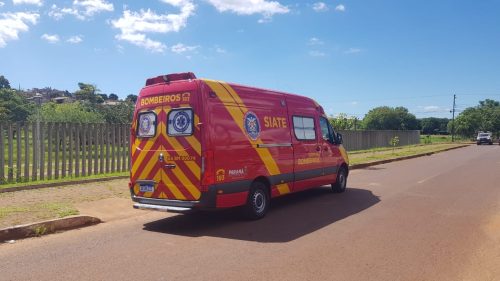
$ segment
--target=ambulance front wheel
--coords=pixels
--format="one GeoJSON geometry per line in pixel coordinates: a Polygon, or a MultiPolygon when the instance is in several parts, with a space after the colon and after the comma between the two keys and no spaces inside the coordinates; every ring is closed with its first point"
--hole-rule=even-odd
{"type": "Polygon", "coordinates": [[[258,219],[263,218],[266,214],[269,208],[270,202],[270,197],[265,184],[261,182],[255,181],[257,182],[252,183],[248,196],[247,202],[245,206],[245,216],[249,219],[255,220],[258,219]]]}
{"type": "Polygon", "coordinates": [[[347,172],[346,168],[342,167],[341,167],[337,173],[336,182],[332,184],[332,188],[333,192],[337,193],[341,193],[345,191],[346,190],[347,180],[347,172]]]}

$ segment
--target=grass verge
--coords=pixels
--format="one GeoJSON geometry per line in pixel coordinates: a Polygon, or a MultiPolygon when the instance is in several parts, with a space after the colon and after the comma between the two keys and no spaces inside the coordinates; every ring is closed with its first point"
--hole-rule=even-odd
{"type": "Polygon", "coordinates": [[[393,148],[383,148],[360,151],[350,152],[349,155],[350,165],[363,164],[383,160],[394,159],[409,156],[422,154],[442,151],[451,148],[458,147],[464,144],[462,143],[441,143],[439,144],[417,145],[406,146],[393,148]]]}

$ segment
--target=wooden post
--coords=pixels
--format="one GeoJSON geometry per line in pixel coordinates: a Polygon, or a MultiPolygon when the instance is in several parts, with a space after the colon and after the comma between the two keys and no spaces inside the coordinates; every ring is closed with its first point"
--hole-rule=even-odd
{"type": "Polygon", "coordinates": [[[116,127],[114,124],[110,124],[112,128],[111,127],[112,139],[111,146],[112,144],[111,151],[111,171],[113,174],[116,170],[115,171],[116,163],[115,155],[116,149],[116,127]]]}
{"type": "Polygon", "coordinates": [[[116,169],[117,171],[121,171],[121,158],[122,148],[121,144],[122,144],[121,128],[121,124],[115,124],[115,126],[117,129],[117,144],[116,142],[117,148],[117,164],[116,169]]]}
{"type": "Polygon", "coordinates": [[[16,125],[16,144],[17,148],[16,167],[16,182],[20,182],[21,180],[21,160],[22,156],[21,154],[22,150],[21,141],[21,123],[17,122],[16,125]]]}
{"type": "Polygon", "coordinates": [[[66,172],[67,166],[66,161],[67,163],[67,158],[66,154],[67,154],[66,148],[67,150],[66,144],[67,128],[67,124],[65,123],[60,124],[62,125],[61,131],[62,133],[62,177],[65,178],[66,176],[66,172]]]}
{"type": "Polygon", "coordinates": [[[8,175],[8,182],[12,182],[13,180],[13,130],[12,123],[9,123],[8,130],[8,175]]]}
{"type": "MultiPolygon", "coordinates": [[[[29,137],[29,126],[26,122],[24,125],[24,181],[29,181],[30,176],[29,173],[29,137]]],[[[3,145],[0,145],[1,146],[3,151],[3,145]]]]}
{"type": "Polygon", "coordinates": [[[69,176],[72,177],[73,175],[73,137],[74,125],[73,123],[69,123],[68,130],[68,151],[69,161],[68,166],[69,176]]]}
{"type": "Polygon", "coordinates": [[[38,162],[37,155],[38,148],[36,142],[37,144],[36,137],[37,132],[36,127],[36,123],[35,121],[32,125],[32,151],[33,155],[32,176],[32,181],[36,181],[37,179],[37,166],[38,162]]]}
{"type": "Polygon", "coordinates": [[[88,167],[87,175],[91,175],[92,173],[92,151],[93,153],[92,145],[93,141],[92,136],[92,124],[88,124],[87,130],[88,138],[88,157],[87,162],[88,160],[88,164],[87,169],[88,167]]]}
{"type": "Polygon", "coordinates": [[[57,179],[59,178],[60,162],[59,164],[60,142],[60,123],[55,123],[55,134],[56,138],[55,147],[55,165],[54,169],[55,175],[55,179],[57,179]]]}
{"type": "Polygon", "coordinates": [[[48,164],[47,171],[47,177],[49,180],[52,179],[53,174],[52,169],[53,168],[52,157],[53,137],[53,133],[54,123],[47,123],[47,141],[48,161],[47,166],[48,164]]]}
{"type": "Polygon", "coordinates": [[[87,128],[86,124],[82,124],[81,137],[81,146],[82,154],[81,158],[82,162],[81,169],[81,175],[84,176],[86,175],[86,145],[87,145],[86,128],[87,128]]]}
{"type": "Polygon", "coordinates": [[[99,133],[100,139],[99,138],[100,147],[100,155],[99,173],[102,174],[104,173],[104,138],[106,131],[105,127],[105,123],[103,123],[99,125],[100,127],[100,135],[99,133]]]}
{"type": "Polygon", "coordinates": [[[93,173],[94,175],[98,174],[98,165],[99,167],[98,158],[98,129],[99,125],[98,124],[94,124],[93,128],[94,150],[94,168],[93,173]]]}
{"type": "Polygon", "coordinates": [[[4,183],[5,179],[5,174],[4,170],[5,166],[5,154],[4,137],[4,133],[3,124],[0,123],[0,183],[4,183]]]}
{"type": "Polygon", "coordinates": [[[39,130],[40,128],[40,144],[39,142],[40,148],[39,146],[40,152],[39,163],[40,171],[39,169],[40,180],[44,180],[45,176],[45,148],[44,129],[45,123],[40,123],[39,130]]]}
{"type": "Polygon", "coordinates": [[[80,136],[81,128],[81,124],[75,124],[75,168],[75,176],[78,177],[80,176],[80,149],[81,141],[80,136]]]}
{"type": "Polygon", "coordinates": [[[110,140],[111,142],[110,135],[110,127],[108,123],[106,123],[105,126],[105,132],[106,150],[106,173],[109,173],[110,171],[110,140]]]}

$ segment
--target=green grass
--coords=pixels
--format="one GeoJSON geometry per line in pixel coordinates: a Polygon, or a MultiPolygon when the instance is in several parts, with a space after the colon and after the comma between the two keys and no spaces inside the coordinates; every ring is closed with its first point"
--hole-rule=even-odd
{"type": "Polygon", "coordinates": [[[463,145],[464,144],[458,143],[436,143],[438,144],[416,145],[397,147],[393,150],[392,148],[384,148],[352,152],[349,152],[350,165],[363,164],[383,160],[391,159],[415,155],[423,154],[427,153],[436,152],[463,145]]]}
{"type": "MultiPolygon", "coordinates": [[[[452,142],[452,138],[451,135],[422,135],[421,134],[420,139],[421,144],[422,144],[443,143],[452,142]]],[[[455,142],[465,142],[470,141],[467,139],[459,136],[455,136],[454,139],[455,142]]]]}
{"type": "Polygon", "coordinates": [[[58,183],[67,182],[69,183],[81,180],[90,179],[96,179],[113,177],[122,176],[128,176],[130,172],[126,171],[128,172],[119,172],[103,174],[75,177],[75,176],[49,180],[41,180],[29,182],[15,183],[11,183],[0,185],[0,189],[12,187],[25,186],[29,186],[43,184],[58,183]]]}

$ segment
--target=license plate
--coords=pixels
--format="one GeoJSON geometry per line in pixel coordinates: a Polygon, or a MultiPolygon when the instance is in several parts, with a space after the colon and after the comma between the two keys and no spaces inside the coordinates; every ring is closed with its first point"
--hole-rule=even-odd
{"type": "Polygon", "coordinates": [[[150,184],[140,184],[140,192],[153,192],[154,190],[154,185],[150,184]]]}

